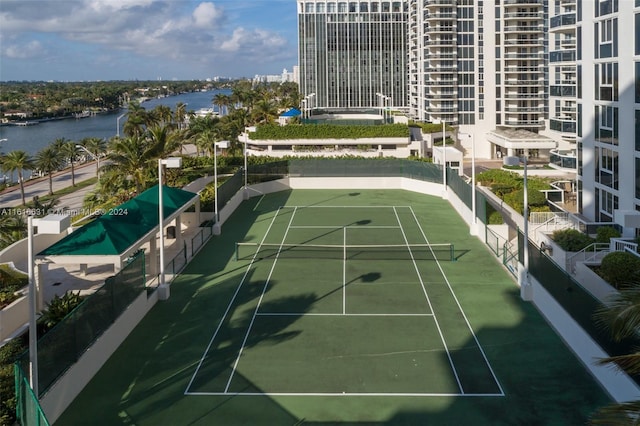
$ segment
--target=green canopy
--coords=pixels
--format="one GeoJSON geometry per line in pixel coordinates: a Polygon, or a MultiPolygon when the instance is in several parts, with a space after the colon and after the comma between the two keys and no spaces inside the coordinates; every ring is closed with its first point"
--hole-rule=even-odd
{"type": "MultiPolygon", "coordinates": [[[[55,244],[40,252],[37,256],[86,255],[119,255],[123,253],[135,243],[159,225],[158,214],[158,186],[156,185],[130,200],[113,209],[90,223],[76,230],[55,244]]],[[[163,186],[163,217],[167,218],[182,208],[195,202],[198,196],[194,193],[171,187],[163,186]]]]}

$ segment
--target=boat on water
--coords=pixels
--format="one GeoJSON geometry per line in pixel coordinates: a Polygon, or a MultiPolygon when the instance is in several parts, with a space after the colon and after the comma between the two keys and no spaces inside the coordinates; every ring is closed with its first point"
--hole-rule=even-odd
{"type": "Polygon", "coordinates": [[[27,126],[31,126],[36,125],[40,123],[39,121],[20,121],[22,122],[17,122],[13,123],[13,125],[18,126],[23,126],[21,127],[27,126]]]}
{"type": "Polygon", "coordinates": [[[197,110],[194,113],[196,117],[216,116],[219,116],[219,113],[212,108],[201,108],[197,110]]]}

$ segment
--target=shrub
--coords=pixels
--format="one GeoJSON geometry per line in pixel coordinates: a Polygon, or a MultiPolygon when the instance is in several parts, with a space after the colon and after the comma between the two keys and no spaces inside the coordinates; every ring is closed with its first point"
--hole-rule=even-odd
{"type": "Polygon", "coordinates": [[[65,318],[65,316],[81,303],[83,299],[80,293],[67,292],[61,297],[56,295],[47,305],[38,321],[44,326],[45,331],[50,329],[65,318]]]}
{"type": "Polygon", "coordinates": [[[552,235],[552,240],[564,250],[574,252],[582,250],[594,242],[592,238],[585,234],[575,229],[568,229],[555,231],[552,235]]]}
{"type": "Polygon", "coordinates": [[[618,238],[622,235],[614,228],[609,226],[604,226],[597,229],[596,240],[597,243],[609,243],[611,238],[618,238]]]}
{"type": "Polygon", "coordinates": [[[249,133],[249,138],[253,140],[276,140],[299,139],[349,139],[370,138],[393,137],[409,137],[409,129],[407,125],[401,124],[393,124],[377,126],[357,125],[332,125],[328,124],[306,125],[298,125],[280,126],[276,124],[259,125],[254,132],[249,133]]]}
{"type": "Polygon", "coordinates": [[[612,252],[603,257],[599,270],[599,274],[611,285],[618,289],[634,280],[635,278],[636,281],[640,274],[640,258],[631,253],[623,252],[612,252]]]}

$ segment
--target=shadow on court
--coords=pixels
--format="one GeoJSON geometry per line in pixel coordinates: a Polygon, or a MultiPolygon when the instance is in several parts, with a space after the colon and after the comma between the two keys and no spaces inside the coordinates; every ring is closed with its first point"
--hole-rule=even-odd
{"type": "MultiPolygon", "coordinates": [[[[397,425],[519,425],[582,424],[595,409],[609,402],[608,398],[534,308],[520,300],[515,285],[477,240],[468,242],[468,232],[439,198],[411,194],[409,201],[425,210],[425,232],[442,241],[451,240],[465,247],[464,253],[456,252],[457,261],[444,265],[448,277],[456,277],[454,288],[472,324],[475,338],[458,332],[461,313],[443,303],[438,318],[449,323],[446,339],[455,365],[459,369],[463,390],[494,391],[495,382],[485,383],[486,367],[465,361],[469,353],[477,358],[479,342],[504,392],[504,396],[269,396],[253,374],[246,374],[235,365],[242,350],[285,345],[305,331],[292,329],[321,297],[313,291],[263,301],[260,308],[267,312],[294,312],[301,313],[273,321],[263,318],[257,326],[253,324],[255,308],[263,294],[271,295],[287,283],[274,279],[264,291],[264,270],[248,267],[248,262],[228,263],[235,255],[235,241],[254,240],[265,233],[270,220],[268,215],[287,203],[292,191],[249,200],[225,223],[222,235],[214,237],[173,284],[170,299],[155,306],[65,412],[55,425],[225,425],[270,425],[365,426],[397,425]],[[238,394],[210,395],[225,390],[238,394]],[[251,392],[257,396],[239,395],[251,392]]],[[[355,281],[377,284],[382,277],[379,272],[359,274],[355,281]]],[[[317,204],[354,195],[342,193],[332,197],[327,190],[312,201],[317,204]]],[[[435,299],[446,296],[432,291],[432,287],[444,284],[434,281],[425,284],[435,299]]],[[[278,360],[264,359],[262,364],[266,370],[278,360]]],[[[305,379],[303,374],[279,379],[298,381],[305,379]]],[[[403,192],[390,203],[400,198],[406,204],[408,195],[403,192]]],[[[447,355],[440,351],[441,363],[448,363],[447,355]]],[[[350,329],[342,329],[348,345],[350,329]]],[[[368,335],[383,338],[375,329],[368,335]]],[[[340,375],[337,380],[353,380],[340,375]]],[[[313,369],[313,363],[302,368],[313,369]]]]}

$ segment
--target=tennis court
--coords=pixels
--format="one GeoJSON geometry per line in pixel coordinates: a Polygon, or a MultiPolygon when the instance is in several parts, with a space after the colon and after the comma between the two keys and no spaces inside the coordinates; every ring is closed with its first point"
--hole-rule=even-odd
{"type": "Polygon", "coordinates": [[[56,424],[218,424],[222,425],[351,424],[582,424],[594,409],[610,401],[532,306],[519,300],[516,285],[480,241],[468,235],[468,229],[445,200],[404,191],[332,191],[308,190],[280,192],[248,200],[172,286],[171,300],[157,304],[56,424]]]}

